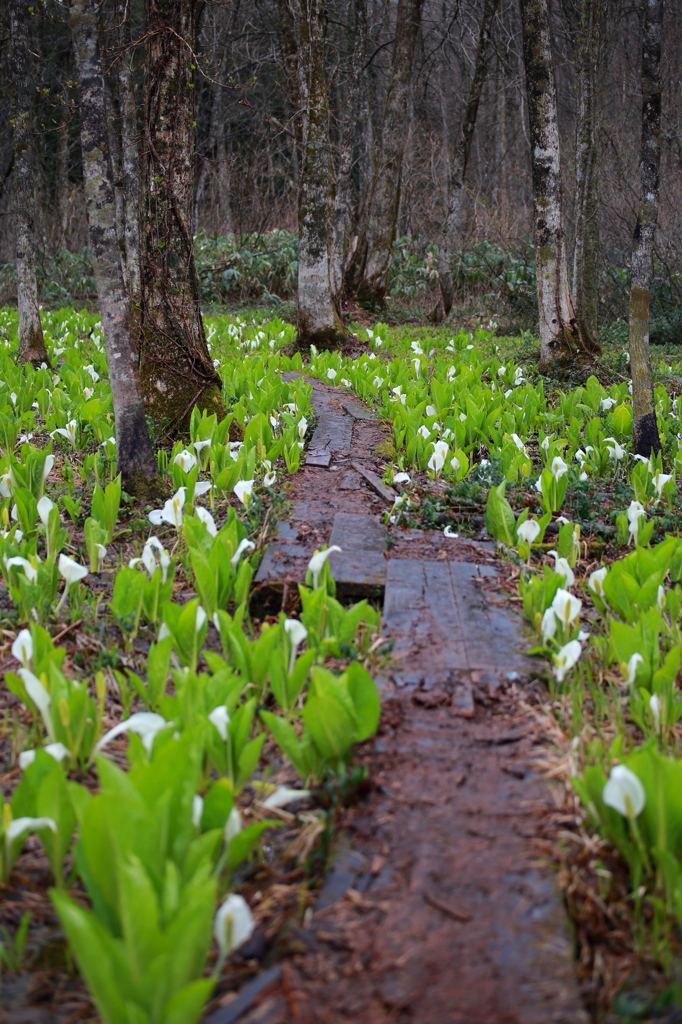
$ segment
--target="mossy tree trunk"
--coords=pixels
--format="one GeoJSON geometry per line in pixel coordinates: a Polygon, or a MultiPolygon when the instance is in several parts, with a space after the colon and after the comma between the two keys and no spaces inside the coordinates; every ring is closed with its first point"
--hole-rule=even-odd
{"type": "Polygon", "coordinates": [[[28,37],[29,19],[34,16],[27,0],[8,0],[8,9],[11,43],[12,98],[12,119],[14,162],[14,199],[16,242],[16,268],[19,329],[19,358],[25,362],[40,363],[48,360],[40,319],[36,271],[35,240],[35,208],[34,185],[35,169],[32,158],[33,148],[31,141],[32,103],[34,88],[34,75],[28,37]]]}
{"type": "Polygon", "coordinates": [[[572,291],[572,299],[575,317],[582,335],[593,345],[598,335],[597,323],[598,319],[597,258],[599,240],[597,190],[598,146],[600,104],[598,96],[598,84],[601,44],[601,0],[581,0],[577,63],[578,91],[578,105],[576,127],[576,169],[575,238],[572,291]]]}
{"type": "Polygon", "coordinates": [[[139,375],[146,409],[156,426],[170,434],[186,424],[195,405],[220,414],[224,412],[220,380],[209,354],[200,308],[192,232],[195,143],[194,38],[195,0],[147,0],[146,8],[148,36],[144,88],[144,192],[142,236],[139,375]]]}
{"type": "Polygon", "coordinates": [[[298,223],[299,229],[298,284],[298,318],[297,347],[308,348],[312,343],[319,349],[332,349],[342,346],[348,337],[332,297],[330,274],[330,220],[332,196],[332,170],[329,140],[329,112],[324,57],[324,0],[290,0],[296,28],[300,94],[304,113],[303,154],[299,192],[298,223]]]}
{"type": "Polygon", "coordinates": [[[521,0],[523,45],[530,131],[534,220],[535,263],[538,300],[540,344],[540,369],[544,372],[562,358],[592,357],[599,350],[596,341],[584,336],[575,317],[570,293],[562,205],[562,182],[555,78],[550,41],[548,0],[521,0]]]}
{"type": "Polygon", "coordinates": [[[388,286],[388,274],[392,248],[396,235],[400,199],[401,177],[407,137],[405,121],[409,103],[414,53],[424,0],[398,0],[390,80],[385,104],[380,151],[376,154],[370,191],[363,204],[363,217],[359,226],[357,242],[346,273],[346,283],[350,293],[356,293],[359,301],[366,305],[383,306],[388,286]]]}
{"type": "Polygon", "coordinates": [[[158,482],[157,462],[151,444],[138,380],[128,297],[125,289],[116,229],[114,192],[109,161],[105,87],[98,44],[97,21],[98,0],[71,0],[70,22],[79,98],[80,132],[85,196],[90,242],[107,356],[114,411],[117,448],[117,463],[125,488],[133,493],[144,495],[158,482]]]}
{"type": "MultiPolygon", "coordinates": [[[[480,99],[489,64],[492,22],[498,5],[498,0],[485,0],[480,26],[474,67],[464,116],[454,151],[447,155],[448,174],[447,191],[447,208],[440,239],[438,265],[439,299],[432,313],[433,322],[440,322],[449,315],[454,301],[454,290],[451,266],[451,257],[457,241],[457,235],[464,199],[464,178],[469,157],[480,99]]],[[[448,116],[444,111],[444,123],[448,116]]],[[[446,146],[448,134],[446,130],[446,146]]]]}
{"type": "Polygon", "coordinates": [[[657,426],[649,345],[649,304],[654,242],[658,213],[660,182],[661,86],[660,73],[661,42],[664,0],[645,0],[645,11],[641,71],[642,95],[640,167],[640,198],[633,242],[629,321],[629,346],[633,396],[633,445],[635,453],[647,457],[662,450],[657,426]]]}

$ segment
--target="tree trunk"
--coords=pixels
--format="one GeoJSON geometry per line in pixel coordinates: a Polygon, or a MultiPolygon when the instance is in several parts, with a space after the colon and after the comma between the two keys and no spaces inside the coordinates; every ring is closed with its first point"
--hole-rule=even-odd
{"type": "Polygon", "coordinates": [[[576,164],[575,239],[572,296],[575,318],[584,337],[593,345],[597,336],[598,295],[597,288],[597,256],[598,234],[597,183],[599,119],[598,78],[600,59],[600,0],[582,0],[580,31],[578,43],[578,108],[576,130],[576,164]]]}
{"type": "Polygon", "coordinates": [[[439,248],[438,273],[440,297],[432,313],[432,321],[440,322],[449,315],[454,299],[454,290],[451,267],[451,257],[457,241],[457,233],[464,201],[464,178],[469,157],[481,94],[488,69],[492,24],[499,0],[485,0],[480,27],[474,68],[464,117],[454,153],[448,155],[448,174],[447,211],[443,224],[439,248]]]}
{"type": "Polygon", "coordinates": [[[344,266],[347,250],[351,192],[351,179],[354,145],[363,69],[366,59],[366,35],[361,28],[365,22],[364,11],[366,0],[354,0],[355,32],[345,103],[346,112],[342,125],[335,195],[332,216],[332,236],[330,270],[332,294],[337,307],[341,308],[344,285],[344,266]]]}
{"type": "Polygon", "coordinates": [[[121,167],[123,183],[125,260],[126,264],[126,275],[131,302],[134,309],[139,306],[141,289],[140,276],[140,135],[138,124],[138,106],[134,77],[134,50],[130,49],[131,37],[131,16],[129,8],[122,8],[118,14],[121,19],[120,44],[125,51],[118,62],[118,78],[121,124],[121,167]]]}
{"type": "Polygon", "coordinates": [[[306,349],[312,344],[323,349],[337,348],[344,344],[348,336],[333,301],[330,278],[330,223],[332,184],[332,172],[329,139],[329,111],[324,59],[324,0],[291,0],[297,32],[299,69],[299,86],[304,112],[303,161],[299,194],[298,320],[297,347],[306,349]]]}
{"type": "Polygon", "coordinates": [[[141,273],[140,376],[146,411],[158,427],[170,433],[187,423],[194,406],[223,415],[221,381],[210,359],[199,303],[192,231],[195,139],[195,102],[193,60],[195,0],[147,0],[148,46],[145,65],[144,130],[144,211],[141,273]]]}
{"type": "Polygon", "coordinates": [[[58,218],[57,249],[68,248],[68,232],[70,197],[69,166],[69,131],[70,111],[66,105],[62,105],[60,112],[62,124],[58,132],[57,147],[56,178],[56,193],[58,218]]]}
{"type": "MultiPolygon", "coordinates": [[[[119,249],[121,253],[121,265],[126,293],[130,296],[130,285],[125,247],[125,205],[122,175],[122,153],[121,138],[117,128],[120,121],[118,114],[117,93],[118,81],[105,78],[107,108],[106,112],[108,140],[109,163],[114,192],[116,231],[119,249]]],[[[100,30],[100,39],[103,39],[103,26],[100,30]]],[[[107,64],[109,54],[104,54],[104,59],[107,64]]]]}
{"type": "Polygon", "coordinates": [[[284,67],[285,86],[292,115],[292,127],[294,136],[293,147],[293,176],[296,186],[300,185],[299,179],[302,165],[304,105],[300,90],[300,73],[297,34],[294,9],[300,6],[300,2],[293,4],[288,0],[276,0],[278,16],[279,38],[282,60],[284,67]]]}
{"type": "Polygon", "coordinates": [[[633,445],[635,453],[647,457],[661,450],[656,418],[649,345],[649,310],[653,249],[658,213],[660,181],[661,86],[660,75],[661,40],[664,0],[645,0],[645,12],[641,70],[642,96],[640,168],[640,199],[633,242],[629,321],[629,347],[633,394],[633,445]]]}
{"type": "Polygon", "coordinates": [[[127,491],[141,495],[148,494],[158,480],[157,462],[150,442],[137,376],[128,298],[124,288],[120,251],[116,235],[114,191],[107,156],[108,146],[105,85],[100,59],[97,30],[97,0],[71,0],[70,22],[79,94],[80,130],[84,185],[90,242],[106,349],[114,411],[117,449],[117,465],[127,491]]]}
{"type": "Polygon", "coordinates": [[[531,142],[532,187],[534,204],[534,228],[535,260],[539,316],[540,350],[540,369],[543,373],[563,357],[593,356],[599,350],[596,343],[584,337],[574,315],[569,286],[562,207],[562,186],[555,78],[550,43],[548,0],[521,0],[524,57],[531,142]]]}
{"type": "Polygon", "coordinates": [[[32,158],[31,127],[32,117],[33,69],[28,38],[28,22],[32,15],[27,0],[9,0],[8,5],[11,40],[11,62],[13,85],[12,110],[14,164],[14,192],[16,243],[16,268],[19,329],[19,359],[33,363],[48,362],[39,313],[35,249],[35,211],[34,182],[35,170],[32,158]]]}
{"type": "Polygon", "coordinates": [[[382,135],[381,152],[376,157],[371,189],[365,205],[365,215],[358,231],[358,239],[346,276],[349,292],[356,292],[360,302],[371,305],[380,306],[384,305],[392,246],[395,239],[400,197],[401,176],[407,135],[405,121],[409,100],[414,52],[424,0],[398,0],[391,76],[386,99],[382,135]]]}

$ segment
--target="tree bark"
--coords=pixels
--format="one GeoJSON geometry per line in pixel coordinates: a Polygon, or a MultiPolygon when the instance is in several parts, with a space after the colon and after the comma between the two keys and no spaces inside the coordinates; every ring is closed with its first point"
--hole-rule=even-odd
{"type": "MultiPolygon", "coordinates": [[[[118,84],[117,79],[105,78],[107,108],[106,112],[108,139],[109,164],[114,192],[116,231],[119,249],[121,253],[121,265],[126,293],[130,296],[130,285],[126,255],[125,242],[126,233],[125,228],[125,205],[122,174],[122,154],[121,137],[118,130],[120,119],[118,115],[118,84]]],[[[103,25],[100,29],[100,39],[104,40],[103,25]]],[[[104,62],[108,63],[108,54],[104,54],[104,62]]]]}
{"type": "Polygon", "coordinates": [[[370,193],[364,206],[365,214],[359,227],[357,243],[345,277],[350,293],[356,292],[360,302],[371,305],[384,306],[392,246],[395,239],[400,198],[401,175],[407,135],[405,121],[409,100],[414,52],[424,0],[398,0],[391,76],[386,99],[382,135],[381,152],[376,157],[370,193]]]}
{"type": "Polygon", "coordinates": [[[141,287],[140,274],[140,133],[138,125],[138,105],[134,77],[134,51],[130,49],[131,37],[131,16],[129,7],[125,7],[118,12],[121,19],[120,44],[124,51],[118,64],[118,79],[121,123],[121,167],[123,183],[124,233],[126,276],[131,302],[134,309],[139,307],[141,287]]]}
{"type": "Polygon", "coordinates": [[[577,66],[578,80],[578,105],[576,131],[576,165],[575,238],[572,295],[575,318],[584,337],[593,345],[597,336],[598,298],[597,283],[598,213],[597,204],[597,181],[599,117],[598,82],[600,59],[600,32],[601,0],[582,0],[577,66]]]}
{"type": "Polygon", "coordinates": [[[295,9],[299,4],[293,4],[288,0],[276,0],[278,16],[279,38],[282,60],[284,67],[285,86],[292,116],[292,127],[294,136],[293,147],[293,177],[298,187],[302,164],[304,112],[304,104],[300,90],[300,77],[298,45],[295,15],[295,9]]]}
{"type": "Polygon", "coordinates": [[[90,242],[106,349],[114,411],[117,449],[117,465],[127,491],[140,495],[148,494],[158,483],[157,463],[150,441],[137,375],[128,297],[125,291],[121,263],[121,255],[116,234],[114,191],[107,157],[108,145],[105,84],[102,72],[97,33],[97,0],[71,0],[70,23],[79,93],[80,133],[86,206],[90,242]]]}
{"type": "Polygon", "coordinates": [[[362,75],[366,57],[366,32],[362,31],[366,21],[365,0],[354,0],[355,34],[345,99],[346,114],[343,120],[332,219],[332,236],[330,270],[332,294],[337,308],[341,308],[344,286],[344,267],[348,245],[348,229],[351,195],[351,177],[356,126],[358,118],[362,75]]]}
{"type": "Polygon", "coordinates": [[[297,34],[299,70],[299,88],[304,110],[303,160],[299,193],[298,222],[299,228],[298,287],[298,315],[297,348],[307,348],[312,344],[321,349],[334,349],[344,344],[348,337],[333,300],[330,277],[330,222],[332,191],[332,171],[329,138],[329,111],[324,59],[324,0],[291,0],[297,34]]]}
{"type": "Polygon", "coordinates": [[[7,0],[11,40],[13,150],[14,154],[14,195],[16,242],[16,267],[18,314],[19,359],[33,363],[48,362],[39,312],[35,248],[35,200],[33,184],[35,173],[32,157],[31,129],[32,117],[32,94],[34,86],[33,66],[28,42],[28,25],[31,14],[27,0],[7,0]]]}
{"type": "Polygon", "coordinates": [[[633,396],[633,445],[635,453],[647,457],[662,450],[657,426],[649,345],[649,305],[654,241],[658,215],[660,183],[661,85],[660,74],[661,42],[664,0],[645,0],[645,11],[641,71],[642,95],[640,167],[640,198],[633,242],[629,321],[629,346],[633,396]]]}
{"type": "Polygon", "coordinates": [[[144,128],[144,210],[141,272],[140,375],[146,410],[158,427],[170,433],[186,424],[194,406],[224,414],[220,380],[210,358],[200,309],[192,233],[195,140],[194,43],[195,0],[147,0],[147,28],[149,36],[145,67],[144,128]]]}
{"type": "Polygon", "coordinates": [[[67,248],[70,198],[69,165],[69,123],[71,114],[67,106],[63,103],[60,113],[62,124],[58,132],[57,149],[57,164],[56,168],[57,180],[56,184],[58,221],[57,249],[67,248]]]}
{"type": "Polygon", "coordinates": [[[532,187],[534,206],[534,227],[535,261],[539,316],[540,350],[540,371],[545,372],[555,363],[565,357],[593,356],[599,350],[596,343],[584,337],[574,314],[569,287],[562,205],[562,185],[555,77],[551,51],[548,6],[547,0],[521,0],[523,44],[531,143],[532,187]]]}
{"type": "Polygon", "coordinates": [[[451,257],[457,241],[457,233],[464,201],[464,180],[472,142],[480,99],[488,68],[492,25],[499,0],[485,0],[480,26],[474,69],[470,85],[466,108],[454,153],[448,155],[447,211],[443,224],[439,247],[438,268],[439,289],[440,295],[432,314],[432,321],[439,323],[449,315],[454,301],[454,290],[451,267],[451,257]]]}

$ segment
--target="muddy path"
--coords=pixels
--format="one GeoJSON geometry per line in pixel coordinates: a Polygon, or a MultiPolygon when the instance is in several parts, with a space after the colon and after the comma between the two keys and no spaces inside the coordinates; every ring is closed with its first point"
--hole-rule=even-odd
{"type": "Polygon", "coordinates": [[[315,547],[343,539],[344,552],[329,561],[341,590],[383,601],[383,634],[394,643],[391,658],[379,679],[384,707],[379,733],[360,753],[372,779],[369,795],[345,813],[323,889],[300,925],[290,921],[279,948],[287,953],[209,1017],[210,1024],[232,1023],[379,1024],[586,1024],[575,976],[570,931],[552,867],[542,853],[543,832],[554,805],[551,787],[540,778],[548,747],[529,702],[536,665],[522,654],[523,627],[499,589],[491,545],[431,532],[395,529],[388,544],[383,514],[393,497],[377,485],[388,430],[339,389],[311,380],[319,423],[310,445],[311,459],[293,479],[290,517],[282,523],[258,574],[261,598],[288,608],[295,600],[295,588],[315,547]]]}

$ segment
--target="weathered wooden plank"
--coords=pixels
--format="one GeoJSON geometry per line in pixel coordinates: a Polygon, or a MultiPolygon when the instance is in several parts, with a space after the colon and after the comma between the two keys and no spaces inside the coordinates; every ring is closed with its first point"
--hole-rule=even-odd
{"type": "Polygon", "coordinates": [[[373,412],[357,402],[349,401],[344,401],[343,406],[347,413],[355,419],[368,420],[372,420],[376,418],[373,412]]]}
{"type": "Polygon", "coordinates": [[[341,491],[352,490],[357,490],[361,487],[362,483],[360,475],[353,470],[345,472],[337,488],[341,491]]]}
{"type": "Polygon", "coordinates": [[[268,583],[273,584],[280,584],[286,582],[303,582],[307,566],[311,553],[307,548],[297,542],[279,542],[275,540],[266,548],[261,562],[254,578],[255,586],[268,583]]]}
{"type": "Polygon", "coordinates": [[[466,714],[469,701],[466,692],[456,691],[471,684],[493,685],[513,673],[526,674],[532,665],[532,661],[514,650],[522,639],[518,620],[504,610],[488,604],[484,595],[473,583],[475,576],[495,575],[491,567],[462,562],[419,562],[407,560],[394,560],[389,562],[386,578],[383,629],[394,641],[393,656],[396,666],[389,672],[398,686],[448,687],[456,697],[455,708],[466,714]]]}
{"type": "Polygon", "coordinates": [[[277,963],[258,974],[243,986],[231,1001],[225,1006],[220,1007],[206,1020],[205,1024],[235,1024],[251,1008],[260,996],[279,981],[282,973],[282,967],[277,963]]]}
{"type": "Polygon", "coordinates": [[[327,468],[331,465],[332,456],[331,452],[319,452],[310,448],[306,456],[305,464],[309,466],[315,466],[323,468],[327,468]]]}
{"type": "Polygon", "coordinates": [[[312,404],[318,416],[318,421],[309,445],[306,465],[329,466],[332,455],[348,455],[350,451],[354,417],[344,411],[342,397],[337,388],[337,395],[320,381],[294,371],[282,373],[282,379],[288,381],[303,376],[313,389],[312,404]],[[328,456],[330,461],[320,461],[328,456]]]}
{"type": "Polygon", "coordinates": [[[309,446],[310,455],[315,458],[330,456],[349,455],[351,446],[353,418],[335,408],[330,408],[325,406],[319,412],[319,418],[309,446]]]}
{"type": "Polygon", "coordinates": [[[351,465],[367,482],[377,494],[389,503],[392,504],[397,496],[397,493],[391,488],[384,484],[378,475],[355,461],[351,461],[351,465]]]}
{"type": "Polygon", "coordinates": [[[330,539],[330,545],[338,545],[343,551],[333,553],[330,557],[330,568],[334,579],[339,584],[349,587],[383,587],[385,582],[387,562],[384,556],[386,549],[386,528],[377,516],[367,514],[337,513],[334,518],[330,539]]]}

